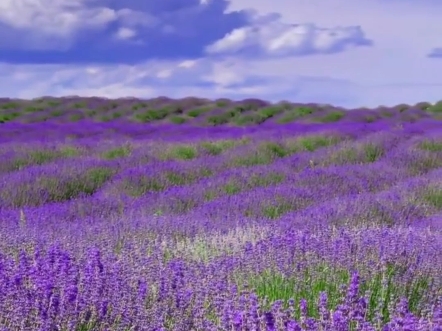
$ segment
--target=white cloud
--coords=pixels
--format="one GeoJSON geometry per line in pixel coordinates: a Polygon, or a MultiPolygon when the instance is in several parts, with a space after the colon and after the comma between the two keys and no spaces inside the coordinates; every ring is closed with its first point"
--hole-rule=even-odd
{"type": "Polygon", "coordinates": [[[124,8],[119,10],[116,12],[119,20],[124,25],[132,27],[139,26],[153,27],[159,24],[160,20],[156,17],[148,13],[133,10],[128,8],[124,8]]]}
{"type": "Polygon", "coordinates": [[[115,10],[111,8],[100,6],[94,6],[94,1],[82,0],[0,0],[0,44],[1,48],[36,50],[67,50],[71,47],[82,32],[99,32],[105,30],[110,23],[117,22],[122,25],[114,35],[117,39],[126,40],[130,39],[137,35],[136,27],[153,27],[159,23],[159,19],[149,14],[126,8],[115,10]]]}
{"type": "Polygon", "coordinates": [[[116,36],[119,40],[120,39],[124,40],[129,39],[135,36],[136,36],[137,32],[134,30],[129,28],[123,27],[117,31],[116,36]]]}
{"type": "Polygon", "coordinates": [[[23,0],[2,0],[0,3],[0,22],[17,29],[28,30],[41,33],[42,35],[56,37],[67,37],[79,30],[86,29],[94,29],[101,28],[110,22],[115,20],[118,17],[114,10],[108,8],[102,7],[89,8],[84,6],[82,2],[77,0],[33,0],[29,1],[23,0]]]}
{"type": "Polygon", "coordinates": [[[189,68],[193,67],[196,63],[196,61],[190,60],[186,60],[182,62],[178,65],[178,67],[185,68],[189,68]]]}
{"type": "Polygon", "coordinates": [[[354,47],[372,45],[371,41],[365,37],[363,30],[358,26],[340,26],[328,28],[319,27],[314,24],[286,24],[281,22],[277,16],[267,16],[262,19],[258,16],[252,17],[255,21],[249,26],[236,29],[229,33],[223,38],[206,47],[206,51],[210,54],[233,54],[246,52],[250,55],[281,56],[296,55],[319,54],[327,54],[342,51],[349,47],[354,47]]]}
{"type": "Polygon", "coordinates": [[[156,77],[161,78],[168,78],[172,75],[172,71],[170,70],[163,70],[159,71],[156,75],[156,77]]]}

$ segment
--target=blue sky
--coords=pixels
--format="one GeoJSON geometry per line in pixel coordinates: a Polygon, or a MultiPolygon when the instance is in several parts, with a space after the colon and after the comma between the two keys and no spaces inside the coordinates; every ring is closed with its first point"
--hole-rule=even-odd
{"type": "Polygon", "coordinates": [[[161,95],[175,97],[197,96],[211,98],[225,97],[236,99],[255,97],[274,101],[283,100],[326,103],[348,107],[391,105],[424,101],[435,102],[442,99],[442,2],[437,0],[153,0],[0,0],[0,96],[26,98],[73,95],[115,98],[130,96],[149,98],[161,95]]]}

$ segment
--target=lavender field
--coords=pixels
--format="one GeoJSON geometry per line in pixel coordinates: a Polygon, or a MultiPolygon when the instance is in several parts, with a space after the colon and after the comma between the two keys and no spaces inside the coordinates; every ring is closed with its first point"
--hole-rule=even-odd
{"type": "Polygon", "coordinates": [[[188,98],[177,100],[162,97],[150,100],[46,97],[36,100],[0,99],[0,298],[0,331],[36,330],[47,331],[167,331],[241,331],[312,330],[320,331],[375,330],[442,331],[442,103],[348,110],[329,105],[282,103],[274,104],[253,98],[241,101],[188,98]]]}

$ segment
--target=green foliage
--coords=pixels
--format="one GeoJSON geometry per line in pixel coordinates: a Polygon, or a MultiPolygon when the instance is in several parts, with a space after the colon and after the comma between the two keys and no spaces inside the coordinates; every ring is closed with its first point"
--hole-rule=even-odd
{"type": "Polygon", "coordinates": [[[321,117],[317,118],[317,121],[324,123],[327,123],[336,122],[343,118],[345,115],[345,113],[340,111],[333,111],[335,112],[331,112],[321,117]]]}
{"type": "Polygon", "coordinates": [[[441,188],[433,187],[428,187],[423,194],[423,200],[430,205],[438,210],[442,210],[442,190],[441,188]]]}
{"type": "Polygon", "coordinates": [[[320,135],[313,135],[311,136],[298,137],[284,142],[278,142],[266,141],[259,144],[246,155],[235,157],[232,161],[234,166],[244,166],[263,165],[272,163],[275,159],[282,158],[297,152],[306,151],[312,152],[319,148],[329,146],[335,144],[341,140],[337,137],[328,137],[320,135]]]}
{"type": "MultiPolygon", "coordinates": [[[[236,275],[236,283],[241,289],[246,282],[259,297],[264,309],[270,309],[270,304],[278,300],[282,300],[284,306],[288,308],[288,301],[292,298],[296,304],[304,298],[307,303],[307,316],[315,318],[319,318],[317,303],[319,297],[322,292],[327,293],[328,309],[334,310],[345,300],[346,290],[350,284],[352,271],[325,262],[321,262],[287,276],[276,270],[267,269],[260,273],[240,274],[236,275]]],[[[414,279],[410,279],[405,287],[398,285],[396,279],[402,275],[401,267],[394,263],[387,263],[384,269],[367,277],[361,277],[357,298],[367,293],[371,294],[368,298],[368,319],[373,322],[375,317],[375,312],[380,310],[382,322],[386,323],[390,317],[389,307],[393,305],[402,297],[407,297],[410,311],[415,312],[419,311],[419,302],[425,297],[426,291],[430,285],[430,279],[424,275],[417,275],[414,279]]],[[[294,313],[297,320],[301,317],[299,306],[296,305],[294,313]]]]}
{"type": "Polygon", "coordinates": [[[406,165],[412,175],[422,175],[427,173],[432,170],[437,168],[442,167],[442,160],[436,153],[425,151],[420,154],[418,158],[413,158],[409,160],[406,165]]]}
{"type": "Polygon", "coordinates": [[[77,102],[73,104],[73,108],[78,108],[76,109],[85,108],[87,106],[85,102],[77,102]]]}
{"type": "Polygon", "coordinates": [[[112,120],[112,117],[108,115],[102,115],[98,117],[98,120],[102,122],[108,122],[112,120]]]}
{"type": "Polygon", "coordinates": [[[196,118],[197,117],[204,113],[205,113],[211,110],[211,108],[209,107],[199,107],[201,108],[196,108],[188,111],[187,114],[190,117],[196,118]]]}
{"type": "Polygon", "coordinates": [[[111,160],[126,157],[130,155],[132,150],[130,146],[126,145],[127,146],[121,146],[107,151],[101,154],[102,158],[109,160],[111,160]]]}
{"type": "Polygon", "coordinates": [[[215,115],[209,116],[206,121],[209,124],[215,126],[229,123],[229,120],[231,116],[229,114],[223,113],[225,114],[215,115]]]}
{"type": "Polygon", "coordinates": [[[140,103],[136,104],[131,107],[133,111],[134,110],[137,110],[142,108],[146,108],[148,105],[145,103],[140,103]]]}
{"type": "Polygon", "coordinates": [[[228,102],[224,100],[220,100],[216,102],[216,106],[220,108],[222,108],[228,105],[228,102]]]}
{"type": "Polygon", "coordinates": [[[6,123],[6,122],[14,120],[16,118],[20,117],[21,114],[18,112],[14,112],[10,113],[0,113],[0,123],[6,123]]]}
{"type": "Polygon", "coordinates": [[[59,149],[59,153],[60,153],[62,157],[72,157],[76,156],[80,154],[78,149],[73,146],[64,146],[60,148],[59,149]]]}
{"type": "Polygon", "coordinates": [[[263,207],[261,211],[263,216],[269,219],[276,219],[293,209],[291,204],[287,202],[282,201],[278,203],[269,204],[263,207]]]}
{"type": "Polygon", "coordinates": [[[139,176],[130,179],[126,178],[120,183],[120,188],[129,195],[134,197],[138,197],[150,192],[155,192],[162,191],[171,186],[179,186],[188,185],[195,182],[198,179],[212,175],[212,170],[205,168],[201,168],[185,173],[170,171],[165,171],[159,176],[152,177],[146,176],[139,176]]]}
{"type": "Polygon", "coordinates": [[[278,121],[278,123],[289,123],[301,118],[303,118],[313,113],[315,111],[311,108],[307,107],[296,107],[298,108],[290,109],[286,110],[283,114],[283,118],[282,116],[278,121]]]}
{"type": "Polygon", "coordinates": [[[54,109],[56,110],[52,110],[50,113],[50,116],[54,117],[58,117],[63,115],[63,110],[59,109],[54,109]]]}
{"type": "Polygon", "coordinates": [[[358,153],[356,149],[352,147],[344,147],[332,153],[329,158],[325,163],[326,164],[334,164],[338,165],[349,164],[353,164],[357,162],[358,160],[358,153]]]}
{"type": "Polygon", "coordinates": [[[255,187],[264,187],[272,185],[275,185],[283,182],[285,178],[285,174],[274,173],[270,173],[265,175],[260,176],[256,175],[252,175],[249,180],[248,183],[252,188],[255,187]]]}
{"type": "Polygon", "coordinates": [[[76,122],[83,119],[84,117],[84,115],[80,113],[74,113],[69,116],[69,120],[72,122],[76,122]]]}
{"type": "Polygon", "coordinates": [[[312,152],[320,148],[321,148],[333,145],[341,141],[341,139],[337,137],[332,136],[314,135],[309,136],[297,137],[294,141],[289,141],[288,144],[290,150],[294,152],[306,150],[307,151],[312,152]]]}
{"type": "Polygon", "coordinates": [[[281,158],[287,156],[289,153],[288,149],[287,151],[284,146],[278,143],[274,142],[263,142],[265,143],[261,143],[258,149],[269,155],[270,157],[275,158],[281,158]]]}
{"type": "Polygon", "coordinates": [[[0,193],[3,199],[9,199],[14,207],[19,208],[26,206],[39,206],[46,203],[67,201],[82,195],[91,195],[97,191],[102,185],[112,177],[115,172],[113,169],[102,167],[97,167],[85,171],[85,172],[75,176],[69,176],[66,178],[62,178],[51,176],[44,176],[36,178],[31,187],[27,184],[23,184],[16,188],[17,194],[11,196],[10,192],[4,191],[0,193]]]}
{"type": "Polygon", "coordinates": [[[246,167],[258,165],[264,165],[269,164],[273,161],[269,155],[262,153],[254,152],[249,155],[237,157],[232,161],[232,165],[235,166],[242,166],[246,167]]]}
{"type": "Polygon", "coordinates": [[[61,104],[61,102],[59,101],[53,100],[51,100],[46,103],[51,107],[55,107],[61,104]]]}
{"type": "Polygon", "coordinates": [[[241,142],[242,141],[230,140],[220,140],[212,142],[204,141],[199,144],[200,148],[205,152],[211,155],[218,155],[225,151],[226,150],[231,148],[235,146],[241,142]]]}
{"type": "Polygon", "coordinates": [[[171,159],[190,160],[195,158],[198,156],[198,152],[196,146],[188,145],[178,145],[170,148],[166,153],[166,158],[168,159],[173,158],[171,159]]]}
{"type": "Polygon", "coordinates": [[[279,106],[273,106],[269,107],[266,107],[259,110],[259,114],[264,118],[267,119],[272,117],[283,112],[283,109],[279,106]]]}
{"type": "Polygon", "coordinates": [[[204,199],[205,201],[209,201],[213,200],[219,196],[219,195],[218,191],[212,190],[208,190],[204,192],[204,199]]]}
{"type": "Polygon", "coordinates": [[[139,113],[135,114],[135,119],[141,122],[145,123],[157,120],[161,120],[167,117],[168,113],[167,109],[162,108],[164,109],[157,109],[159,110],[151,109],[147,110],[141,113],[139,113]]]}
{"type": "MultiPolygon", "coordinates": [[[[84,178],[81,182],[82,182],[78,191],[90,195],[94,193],[106,182],[114,175],[115,171],[114,169],[103,167],[97,167],[86,171],[84,178]]],[[[74,181],[77,183],[80,181],[74,181]]]]}
{"type": "Polygon", "coordinates": [[[113,119],[117,119],[122,117],[124,115],[120,112],[115,112],[111,114],[111,118],[113,119]]]}
{"type": "Polygon", "coordinates": [[[6,103],[2,105],[0,105],[0,109],[6,110],[11,109],[18,109],[20,106],[20,104],[16,102],[9,102],[7,103],[6,103]]]}
{"type": "Polygon", "coordinates": [[[133,197],[139,197],[149,192],[156,192],[161,191],[165,189],[167,184],[162,181],[158,178],[153,178],[144,176],[139,178],[135,181],[127,179],[124,179],[121,184],[121,188],[129,195],[133,197]]]}
{"type": "Polygon", "coordinates": [[[85,113],[87,117],[92,117],[96,116],[98,112],[96,111],[98,110],[92,109],[88,109],[83,112],[85,113]]]}
{"type": "Polygon", "coordinates": [[[11,170],[18,170],[30,165],[40,165],[51,162],[54,160],[63,156],[60,152],[56,150],[44,149],[35,149],[37,150],[32,150],[25,152],[25,155],[15,158],[12,163],[13,167],[11,170]]]}
{"type": "Polygon", "coordinates": [[[259,124],[263,123],[266,119],[266,117],[259,113],[249,113],[245,114],[242,114],[238,116],[238,117],[234,119],[234,123],[237,125],[242,126],[246,125],[259,124]]]}
{"type": "Polygon", "coordinates": [[[43,111],[46,108],[39,106],[40,107],[33,106],[29,106],[24,108],[24,112],[31,113],[43,111]]]}
{"type": "Polygon", "coordinates": [[[187,119],[181,116],[175,116],[177,115],[170,117],[169,121],[175,124],[182,124],[186,122],[187,120],[187,119]]]}
{"type": "Polygon", "coordinates": [[[370,163],[374,162],[378,160],[384,155],[385,151],[383,147],[378,145],[369,143],[370,144],[365,144],[363,147],[365,155],[365,160],[370,163]]]}
{"type": "Polygon", "coordinates": [[[266,141],[261,143],[245,155],[240,156],[236,157],[232,160],[234,166],[246,166],[244,167],[259,165],[263,165],[272,163],[275,159],[285,157],[291,153],[287,150],[286,150],[284,146],[278,143],[274,142],[268,142],[266,141]]]}
{"type": "Polygon", "coordinates": [[[430,140],[424,140],[419,145],[419,149],[420,147],[423,151],[424,150],[432,152],[442,152],[442,141],[430,140]]]}
{"type": "Polygon", "coordinates": [[[241,186],[237,183],[234,181],[230,181],[222,187],[222,189],[225,193],[229,195],[233,195],[239,193],[241,190],[241,186]]]}

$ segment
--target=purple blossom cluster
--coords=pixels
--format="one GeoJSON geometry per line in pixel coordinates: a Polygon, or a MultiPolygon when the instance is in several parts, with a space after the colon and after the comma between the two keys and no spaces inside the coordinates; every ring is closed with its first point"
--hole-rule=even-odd
{"type": "MultiPolygon", "coordinates": [[[[242,128],[225,126],[208,127],[135,124],[128,122],[23,123],[13,122],[3,124],[0,136],[0,330],[91,331],[137,330],[158,331],[229,331],[300,330],[323,331],[377,330],[388,331],[442,331],[442,122],[428,118],[403,123],[393,117],[383,120],[380,112],[360,110],[335,123],[300,123],[252,126],[242,128]],[[372,117],[379,120],[361,121],[349,120],[349,116],[372,117]]],[[[268,105],[255,102],[241,112],[265,108],[269,114],[268,105]]]]}

